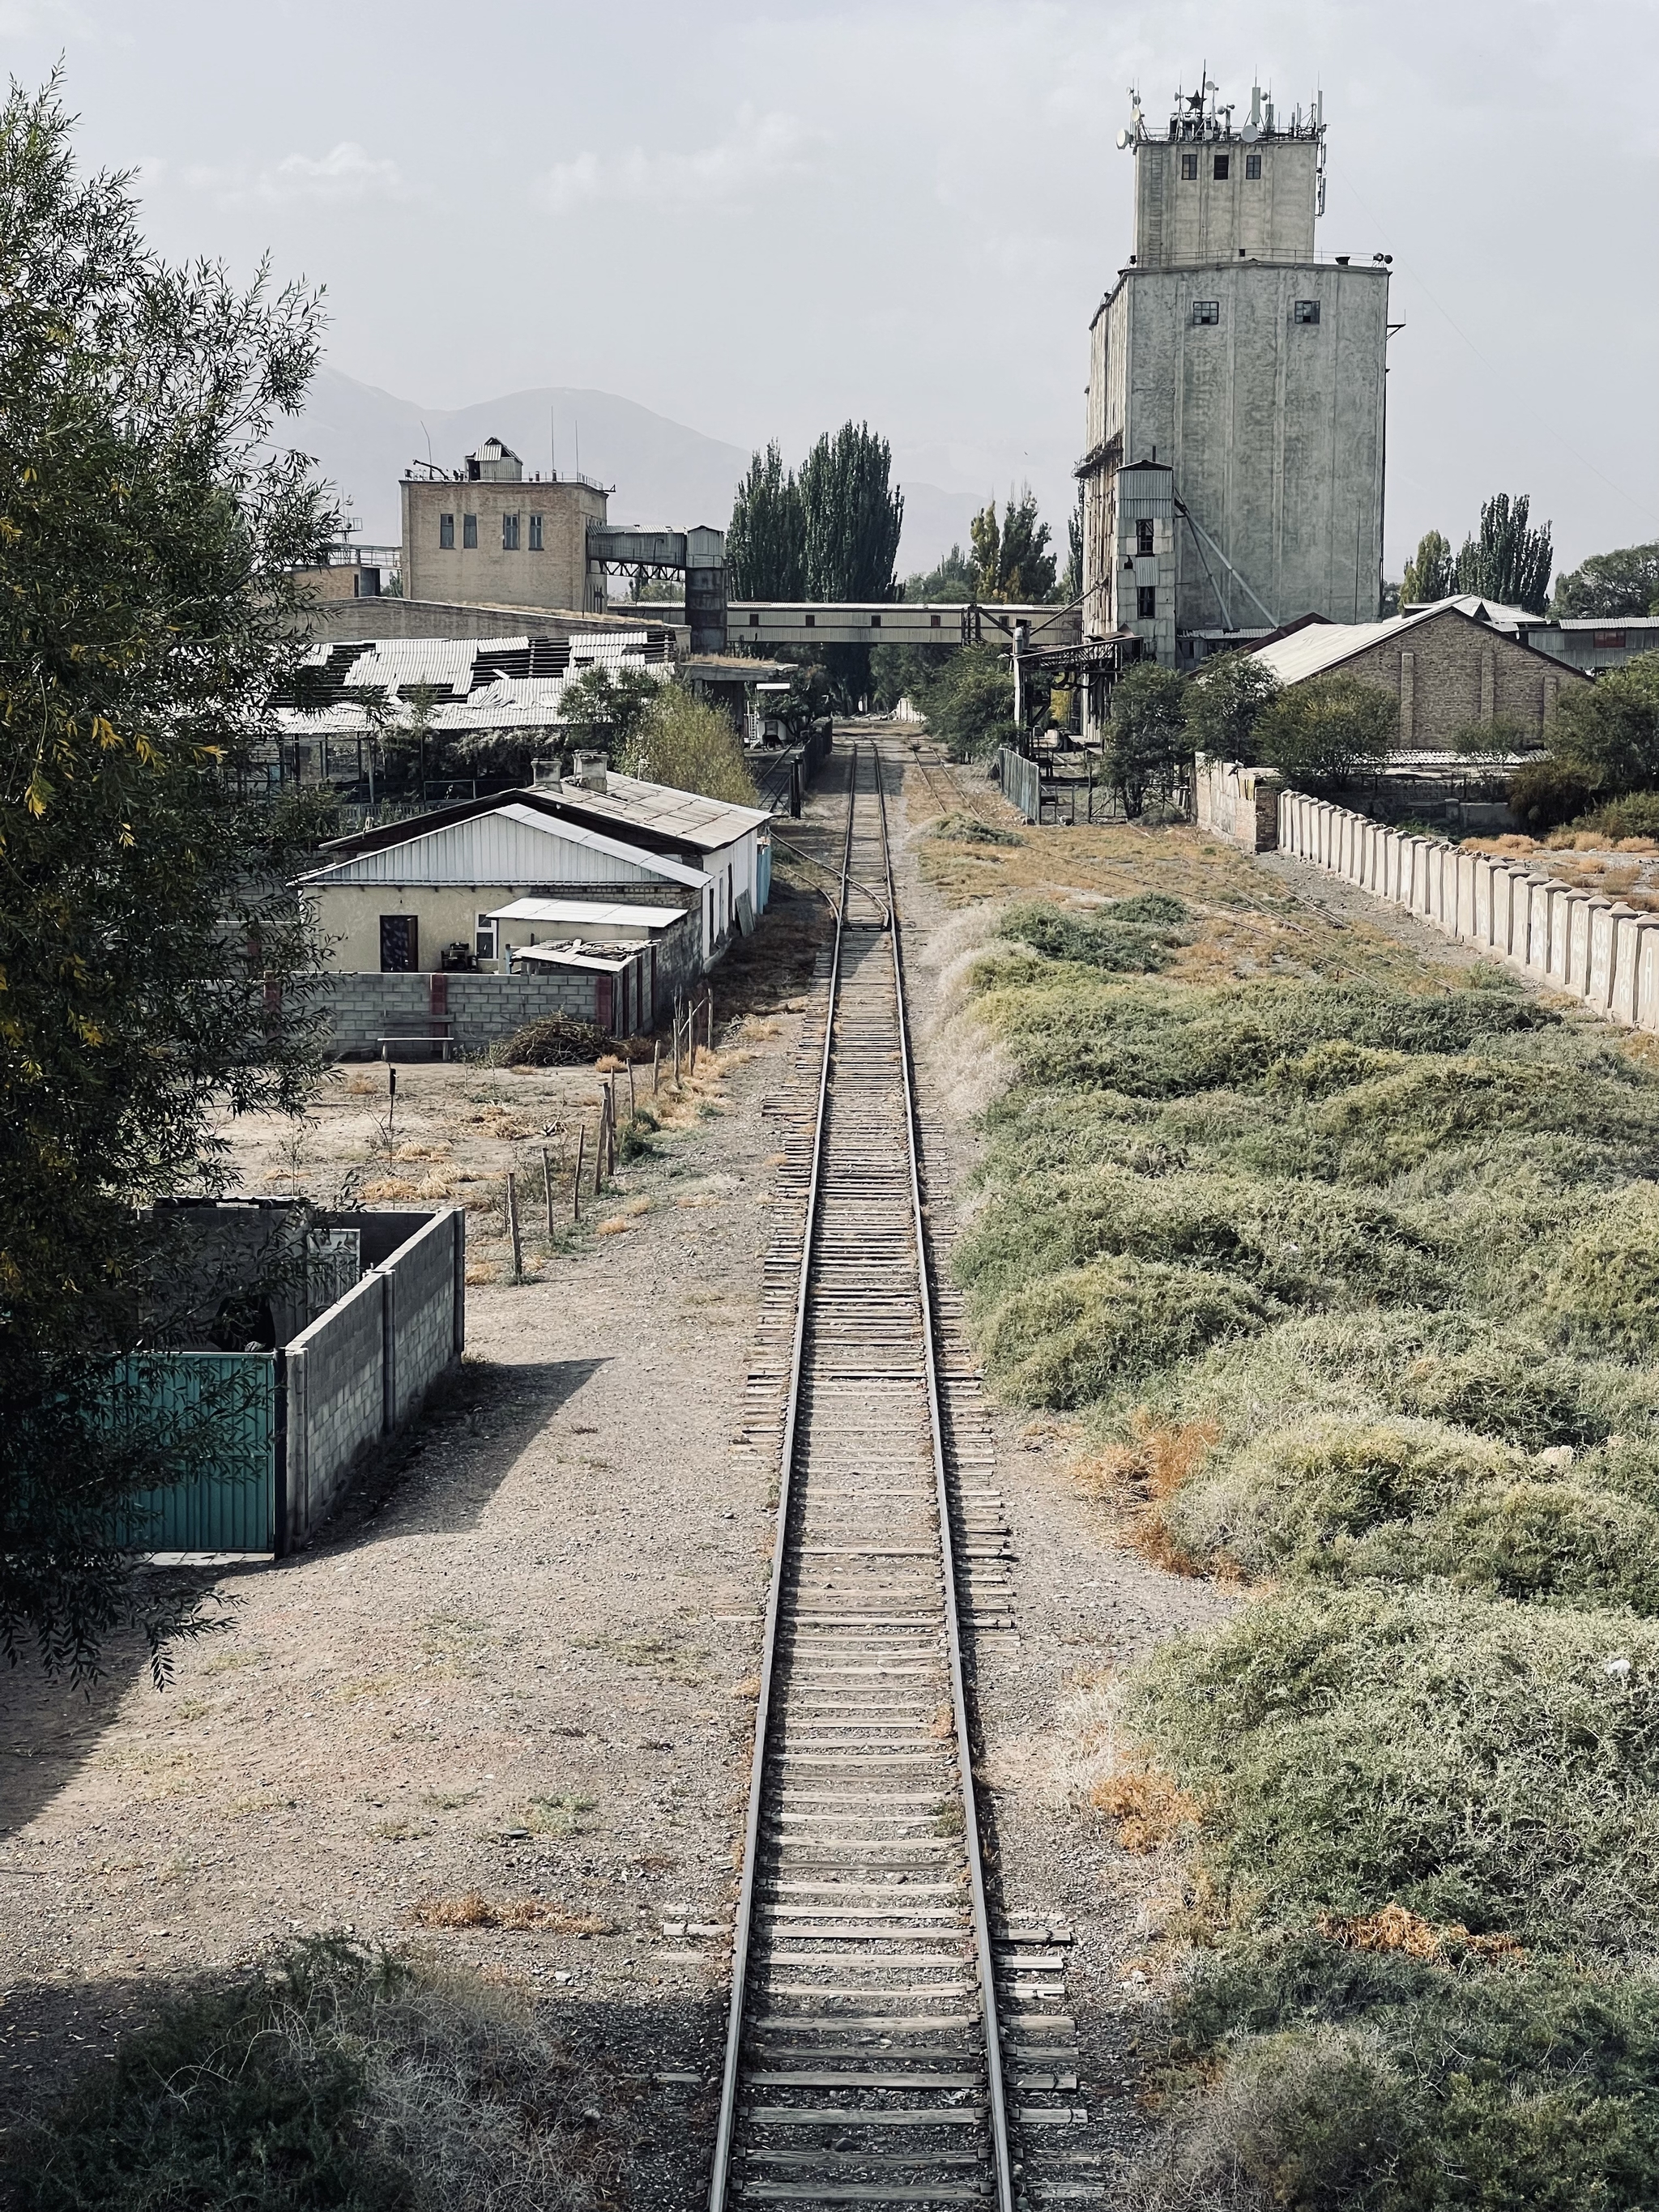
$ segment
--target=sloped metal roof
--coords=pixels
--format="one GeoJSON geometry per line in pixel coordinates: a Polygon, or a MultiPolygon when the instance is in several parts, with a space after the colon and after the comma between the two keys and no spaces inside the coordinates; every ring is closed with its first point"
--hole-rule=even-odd
{"type": "Polygon", "coordinates": [[[355,884],[504,884],[653,878],[703,890],[711,878],[698,869],[526,805],[511,802],[371,849],[296,878],[300,885],[318,888],[355,884]]]}
{"type": "MultiPolygon", "coordinates": [[[[1553,659],[1501,627],[1478,621],[1458,602],[1443,600],[1414,612],[1368,623],[1344,624],[1316,622],[1255,650],[1250,657],[1270,670],[1282,684],[1292,684],[1334,668],[1372,646],[1401,637],[1424,624],[1448,616],[1468,623],[1471,629],[1488,635],[1503,636],[1522,650],[1538,653],[1540,659],[1553,659]]],[[[1571,664],[1554,662],[1565,670],[1571,664]]]]}
{"type": "Polygon", "coordinates": [[[603,793],[568,780],[550,794],[562,809],[569,808],[629,823],[707,852],[736,843],[771,820],[768,811],[716,799],[611,771],[603,793]]]}

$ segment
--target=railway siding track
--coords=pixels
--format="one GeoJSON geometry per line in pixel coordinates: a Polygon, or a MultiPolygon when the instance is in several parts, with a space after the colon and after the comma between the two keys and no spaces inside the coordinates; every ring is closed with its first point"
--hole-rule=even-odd
{"type": "MultiPolygon", "coordinates": [[[[912,1086],[878,755],[855,746],[817,1111],[800,1175],[799,1267],[778,1442],[781,1503],[766,1627],[744,1874],[734,1942],[734,1984],[710,2204],[981,2204],[1012,2212],[1015,2203],[997,2024],[997,1966],[981,1870],[957,1613],[958,1547],[988,1577],[1006,1576],[1006,1539],[993,1493],[951,1502],[915,1134],[912,1086]]],[[[769,1275],[770,1343],[753,1379],[750,1442],[766,1440],[765,1396],[781,1346],[782,1284],[769,1275]]]]}

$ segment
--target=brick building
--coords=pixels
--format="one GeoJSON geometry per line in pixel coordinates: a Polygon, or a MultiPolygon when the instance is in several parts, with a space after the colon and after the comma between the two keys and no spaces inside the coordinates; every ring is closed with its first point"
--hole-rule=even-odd
{"type": "Polygon", "coordinates": [[[588,525],[605,525],[608,510],[608,490],[582,477],[526,477],[520,458],[493,437],[467,458],[464,472],[457,477],[405,475],[401,483],[403,593],[410,600],[602,611],[608,606],[603,564],[589,559],[588,525]]]}
{"type": "Polygon", "coordinates": [[[1456,605],[1444,603],[1385,621],[1339,624],[1310,617],[1258,645],[1251,655],[1286,686],[1339,670],[1387,690],[1400,702],[1400,743],[1402,749],[1432,751],[1449,749],[1457,732],[1502,720],[1515,726],[1523,742],[1539,742],[1561,688],[1587,680],[1581,672],[1497,628],[1474,619],[1456,605]]]}

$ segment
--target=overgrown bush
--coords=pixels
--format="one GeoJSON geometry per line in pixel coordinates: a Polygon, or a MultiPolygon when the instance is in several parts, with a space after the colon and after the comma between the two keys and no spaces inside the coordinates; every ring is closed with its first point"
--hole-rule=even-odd
{"type": "Polygon", "coordinates": [[[1632,792],[1573,818],[1566,825],[1570,831],[1599,836],[1613,844],[1626,839],[1659,839],[1659,791],[1644,789],[1632,792]]]}
{"type": "Polygon", "coordinates": [[[278,2212],[332,2205],[346,2212],[448,2212],[457,2205],[488,2205],[499,2212],[580,2212],[616,2203],[617,2139],[587,2115],[598,2100],[590,2075],[510,1997],[470,1979],[331,1938],[301,1943],[275,1968],[169,2002],[155,2027],[131,2037],[40,2124],[14,2135],[0,2152],[0,2179],[16,2212],[159,2212],[163,2206],[278,2212]]]}
{"type": "Polygon", "coordinates": [[[1170,1642],[1128,1682],[1124,1709],[1174,1802],[1198,1808],[1194,1868],[1171,1934],[1195,1936],[1168,2049],[1170,2124],[1130,2197],[1144,2207],[1354,2209],[1646,2206],[1659,2142],[1659,2000],[1645,1958],[1659,1894],[1659,1083],[1632,1053],[1512,988],[1373,987],[1363,945],[1341,983],[1257,980],[1211,990],[1158,974],[1111,975],[1086,958],[1087,930],[1138,926],[1118,907],[1018,908],[971,979],[978,1015],[1015,1066],[1014,1085],[987,1115],[983,1196],[954,1256],[989,1373],[1007,1397],[1080,1413],[1094,1433],[1079,1480],[1123,1512],[1125,1537],[1156,1560],[1254,1578],[1253,1598],[1221,1626],[1170,1642]]]}
{"type": "Polygon", "coordinates": [[[1182,1783],[1209,1808],[1205,1853],[1218,1881],[1267,1898],[1278,1919],[1374,1912],[1384,1902],[1479,1934],[1506,1930],[1531,1948],[1569,1952],[1585,1943],[1623,1957],[1646,1947],[1659,1884],[1659,1623],[1595,1610],[1544,1609],[1429,1585],[1403,1592],[1291,1588],[1254,1604],[1218,1631],[1164,1645],[1145,1670],[1131,1711],[1182,1783]]]}
{"type": "Polygon", "coordinates": [[[1041,902],[1023,903],[1008,909],[1000,927],[1004,937],[1028,944],[1051,959],[1073,961],[1114,973],[1150,973],[1167,964],[1171,920],[1185,920],[1187,912],[1177,900],[1155,898],[1153,912],[1146,912],[1146,902],[1126,902],[1139,909],[1127,915],[1118,905],[1084,913],[1041,902]]]}

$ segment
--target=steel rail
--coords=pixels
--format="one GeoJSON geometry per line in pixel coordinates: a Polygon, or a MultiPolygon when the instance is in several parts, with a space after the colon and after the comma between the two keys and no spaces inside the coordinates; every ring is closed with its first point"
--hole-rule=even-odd
{"type": "Polygon", "coordinates": [[[965,1823],[964,1844],[969,1869],[981,2003],[992,2127],[994,2169],[999,2212],[1013,2212],[1012,2178],[994,1972],[984,1881],[962,1660],[959,1606],[938,1372],[934,1319],[927,1261],[928,1249],[921,1188],[916,1097],[908,1027],[902,945],[887,823],[882,755],[872,746],[888,899],[902,1083],[905,1099],[910,1190],[916,1246],[924,1356],[944,1576],[951,1683],[965,1823]]]}
{"type": "Polygon", "coordinates": [[[734,1923],[732,1992],[720,2103],[709,2192],[710,2212],[725,2212],[735,2124],[749,1954],[759,1850],[759,1830],[787,1543],[791,1486],[800,1407],[800,1387],[809,1311],[809,1286],[820,1189],[827,1101],[842,955],[857,792],[857,749],[854,745],[850,767],[841,882],[816,1107],[787,1402],[781,1453],[776,1527],[760,1664],[760,1678],[742,1878],[734,1923]]]}
{"type": "Polygon", "coordinates": [[[860,790],[860,746],[853,743],[837,920],[803,1221],[741,1881],[733,1932],[732,1995],[708,2206],[725,2212],[732,2195],[823,2202],[972,2202],[1013,2212],[1014,2199],[994,1970],[971,1763],[951,1505],[921,1178],[920,1135],[881,751],[872,744],[873,790],[860,790]],[[912,1416],[888,1405],[861,1432],[830,1413],[826,1459],[824,1389],[886,1382],[915,1391],[912,1416]],[[866,1500],[927,1499],[921,1521],[814,1520],[854,1492],[823,1487],[876,1465],[866,1500]],[[961,1825],[940,1842],[926,1777],[906,1772],[938,1753],[945,1800],[961,1825]],[[778,2102],[794,2092],[885,2090],[896,2105],[778,2102]],[[836,1621],[876,1638],[829,1662],[812,1652],[836,1621]],[[777,2039],[847,2027],[861,2029],[861,2044],[805,2048],[777,2039]],[[830,1865],[829,1880],[788,1880],[790,1832],[815,1852],[795,1873],[830,1865]],[[823,1679],[830,1675],[891,1675],[885,1696],[823,1679]],[[861,1801],[831,1777],[852,1758],[863,1772],[861,1801]],[[854,894],[869,896],[879,921],[848,921],[854,894]],[[915,1707],[948,1694],[937,1731],[915,1707]],[[769,2164],[776,2179],[738,2175],[743,2160],[769,2164]],[[931,1596],[914,1622],[902,1611],[924,1583],[931,1596]],[[972,1974],[955,1983],[933,1978],[970,1958],[972,1974]],[[926,2045],[894,2045],[892,2031],[927,2034],[926,2045]],[[818,2018],[790,2011],[798,1998],[817,1998],[818,2018]],[[876,850],[853,876],[854,851],[878,838],[876,850]],[[769,2149],[738,2133],[758,2125],[769,2149]],[[847,1987],[801,1978],[828,1972],[847,1987]],[[957,2129],[982,2131],[971,2151],[957,2129]],[[865,1979],[885,1966],[890,1987],[865,1979]],[[836,1458],[850,1433],[854,1459],[836,1458]]]}

